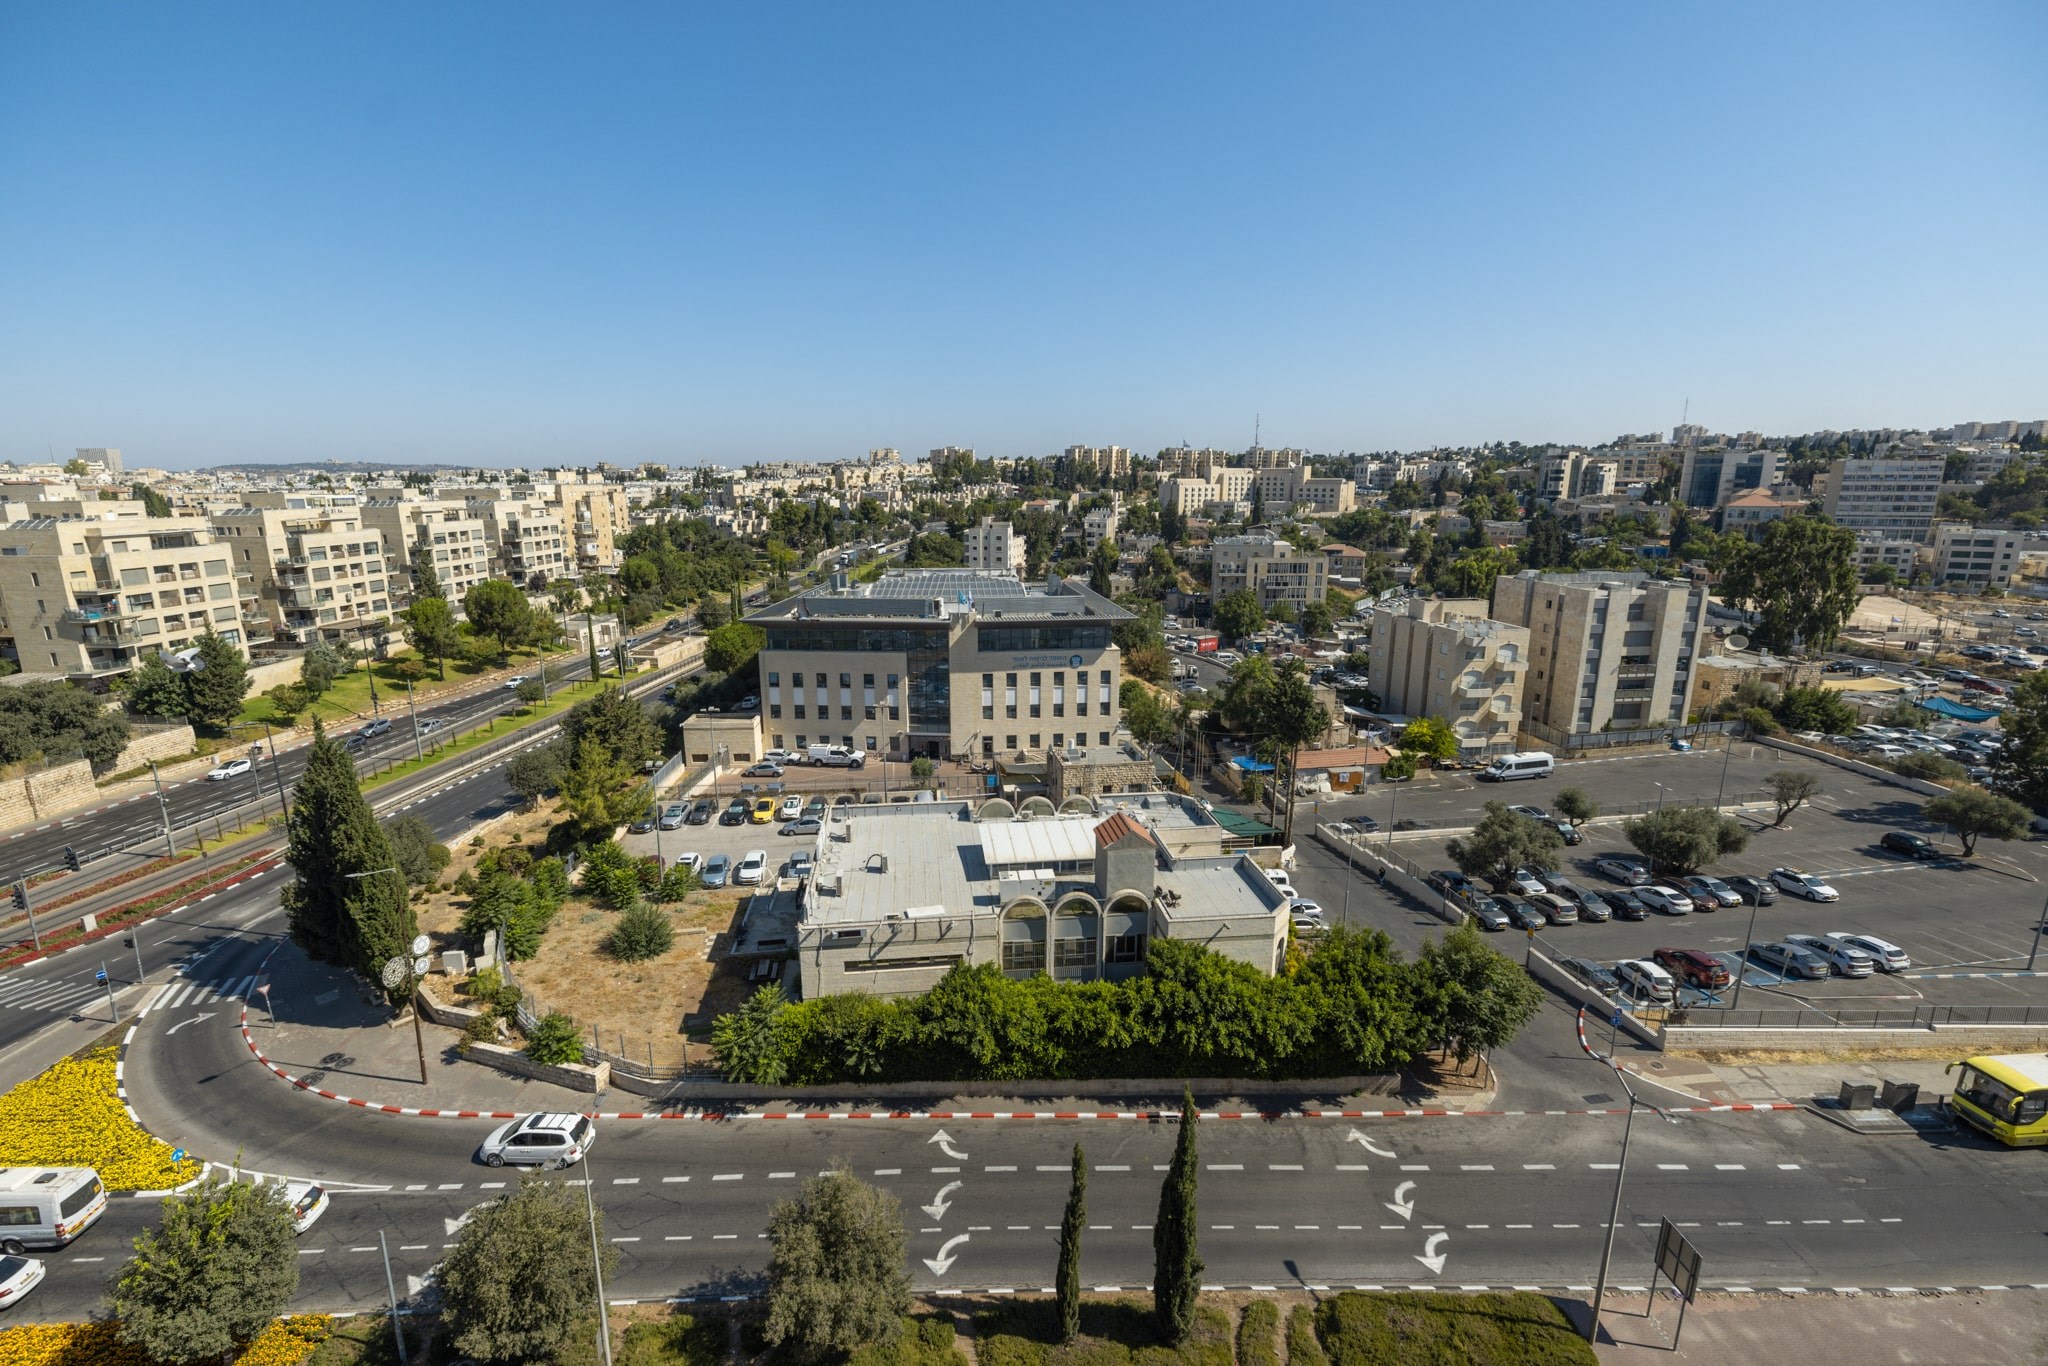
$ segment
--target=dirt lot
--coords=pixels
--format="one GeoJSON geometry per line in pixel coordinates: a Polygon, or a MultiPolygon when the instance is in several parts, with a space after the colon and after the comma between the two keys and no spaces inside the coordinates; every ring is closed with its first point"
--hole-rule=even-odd
{"type": "MultiPolygon", "coordinates": [[[[629,964],[611,959],[601,948],[617,914],[572,895],[543,937],[537,958],[514,965],[514,976],[532,1004],[572,1015],[587,1034],[595,1025],[605,1050],[663,1067],[705,1060],[710,1019],[736,1005],[748,991],[739,969],[723,964],[723,953],[745,900],[744,892],[698,891],[670,910],[677,930],[675,948],[660,958],[629,964]],[[694,1038],[684,1036],[685,1020],[694,1038]]],[[[466,841],[451,847],[454,859],[443,875],[443,885],[450,884],[489,850],[519,843],[538,851],[556,817],[551,804],[496,819],[481,830],[485,843],[479,848],[466,841]]],[[[436,934],[453,934],[468,900],[457,892],[436,890],[418,905],[421,929],[436,934]]]]}

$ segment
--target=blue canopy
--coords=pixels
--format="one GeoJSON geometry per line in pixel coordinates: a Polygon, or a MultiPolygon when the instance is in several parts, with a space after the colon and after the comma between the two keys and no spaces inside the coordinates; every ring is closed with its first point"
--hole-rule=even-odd
{"type": "Polygon", "coordinates": [[[1275,765],[1249,756],[1238,756],[1231,760],[1232,765],[1241,771],[1249,773],[1270,773],[1275,771],[1275,765]]]}
{"type": "Polygon", "coordinates": [[[1976,722],[1986,721],[1997,715],[1995,711],[1961,705],[1939,696],[1919,702],[1920,707],[1940,715],[1963,721],[1976,722]]]}

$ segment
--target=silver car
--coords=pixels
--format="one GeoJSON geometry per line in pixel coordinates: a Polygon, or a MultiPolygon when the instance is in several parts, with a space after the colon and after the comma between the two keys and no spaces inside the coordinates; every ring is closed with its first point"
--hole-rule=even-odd
{"type": "Polygon", "coordinates": [[[507,1123],[494,1130],[480,1145],[479,1155],[487,1166],[526,1165],[541,1167],[565,1167],[582,1160],[594,1141],[594,1124],[588,1116],[572,1113],[535,1113],[507,1123]]]}
{"type": "Polygon", "coordinates": [[[1855,978],[1869,977],[1875,968],[1871,956],[1861,950],[1823,936],[1803,933],[1786,934],[1784,942],[1811,951],[1827,962],[1832,974],[1855,978]]]}
{"type": "Polygon", "coordinates": [[[1639,887],[1650,883],[1650,876],[1646,867],[1638,861],[1619,857],[1602,857],[1593,864],[1595,871],[1626,886],[1639,887]]]}
{"type": "Polygon", "coordinates": [[[1875,970],[1891,973],[1904,972],[1912,966],[1910,957],[1902,948],[1876,936],[1856,933],[1833,932],[1824,937],[1869,955],[1875,970]]]}

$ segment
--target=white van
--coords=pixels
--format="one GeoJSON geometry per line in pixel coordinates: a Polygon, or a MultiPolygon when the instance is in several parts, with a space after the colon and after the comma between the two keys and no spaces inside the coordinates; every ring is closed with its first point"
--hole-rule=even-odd
{"type": "Polygon", "coordinates": [[[1517,752],[1495,758],[1477,777],[1490,781],[1504,781],[1526,778],[1540,778],[1552,776],[1555,768],[1554,758],[1549,752],[1517,752]]]}
{"type": "Polygon", "coordinates": [[[63,1248],[100,1218],[108,1205],[104,1189],[94,1169],[75,1167],[58,1168],[0,1167],[0,1253],[17,1255],[31,1248],[63,1248]]]}

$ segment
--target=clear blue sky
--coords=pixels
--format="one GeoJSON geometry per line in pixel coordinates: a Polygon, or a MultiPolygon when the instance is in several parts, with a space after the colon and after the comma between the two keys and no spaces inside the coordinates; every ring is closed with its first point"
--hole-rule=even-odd
{"type": "Polygon", "coordinates": [[[197,5],[9,4],[0,29],[0,459],[117,444],[133,464],[312,458],[502,463],[844,457],[877,445],[1039,455],[1071,443],[1248,445],[1256,412],[1268,444],[1364,450],[1498,439],[1592,441],[1694,421],[1764,432],[2048,416],[2048,10],[2043,4],[991,5],[197,5]]]}

